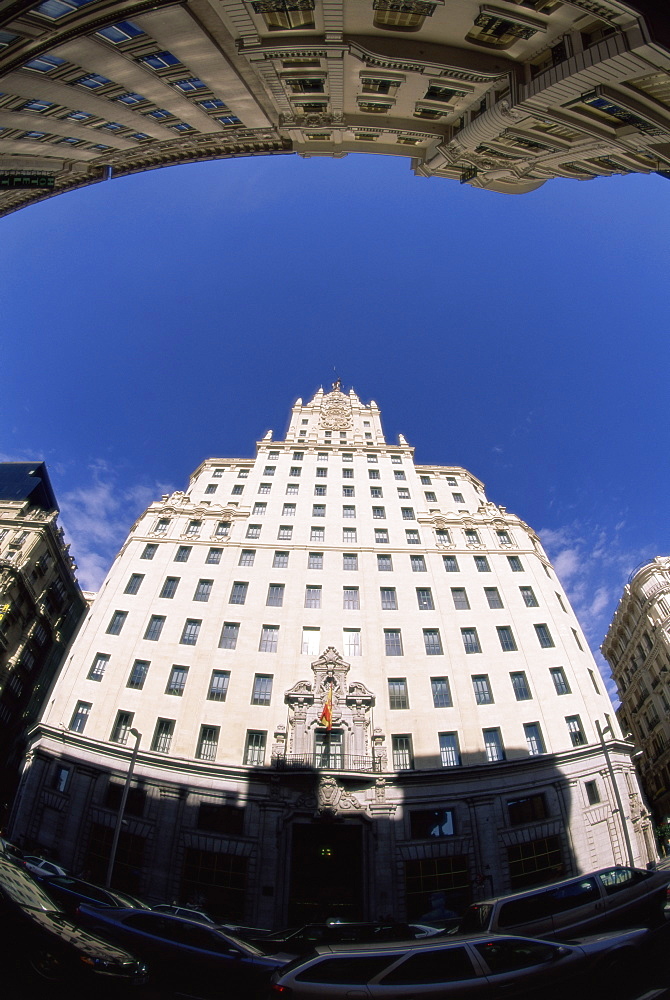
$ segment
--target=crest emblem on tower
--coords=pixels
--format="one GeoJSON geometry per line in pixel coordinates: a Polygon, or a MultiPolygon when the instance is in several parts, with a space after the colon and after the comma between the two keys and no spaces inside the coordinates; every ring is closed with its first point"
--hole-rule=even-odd
{"type": "Polygon", "coordinates": [[[321,426],[327,429],[343,430],[352,426],[351,400],[341,391],[341,382],[338,378],[333,384],[332,391],[323,397],[319,422],[321,426]]]}

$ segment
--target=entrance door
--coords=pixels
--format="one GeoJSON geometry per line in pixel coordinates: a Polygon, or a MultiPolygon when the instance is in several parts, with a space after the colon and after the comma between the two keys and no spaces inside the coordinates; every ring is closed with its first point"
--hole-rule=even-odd
{"type": "Polygon", "coordinates": [[[343,920],[362,920],[364,904],[362,849],[362,826],[357,823],[336,822],[329,823],[316,821],[312,823],[294,823],[292,830],[292,837],[288,923],[293,926],[335,918],[343,920]]]}

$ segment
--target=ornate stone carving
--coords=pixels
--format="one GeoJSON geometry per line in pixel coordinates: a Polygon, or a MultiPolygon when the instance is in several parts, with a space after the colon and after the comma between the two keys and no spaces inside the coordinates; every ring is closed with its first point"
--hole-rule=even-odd
{"type": "Polygon", "coordinates": [[[323,397],[320,419],[320,426],[329,429],[336,429],[340,430],[348,428],[352,425],[351,403],[349,398],[342,393],[339,378],[333,385],[333,390],[323,397]]]}
{"type": "Polygon", "coordinates": [[[317,794],[319,811],[330,811],[334,812],[351,811],[363,808],[357,798],[340,786],[336,779],[330,775],[322,775],[319,780],[319,785],[317,794]]]}

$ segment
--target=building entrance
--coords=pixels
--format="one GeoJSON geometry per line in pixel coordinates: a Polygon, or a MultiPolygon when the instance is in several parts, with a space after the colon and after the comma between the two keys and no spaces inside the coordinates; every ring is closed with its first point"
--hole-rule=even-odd
{"type": "Polygon", "coordinates": [[[288,922],[292,926],[334,918],[345,920],[361,920],[364,914],[364,902],[362,840],[363,829],[361,825],[336,822],[326,823],[317,821],[312,823],[297,823],[293,825],[292,836],[288,922]]]}

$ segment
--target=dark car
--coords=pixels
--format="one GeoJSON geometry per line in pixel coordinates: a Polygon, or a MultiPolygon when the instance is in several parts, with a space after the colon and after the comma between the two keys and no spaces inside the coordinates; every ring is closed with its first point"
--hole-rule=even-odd
{"type": "Polygon", "coordinates": [[[161,912],[180,917],[210,926],[217,926],[217,922],[211,917],[203,911],[195,908],[184,907],[176,904],[158,904],[150,908],[155,912],[161,912]]]}
{"type": "Polygon", "coordinates": [[[280,947],[283,951],[298,955],[310,954],[318,945],[333,944],[351,944],[415,940],[420,932],[419,927],[399,922],[333,922],[315,923],[272,933],[255,941],[256,945],[265,952],[280,947]]]}
{"type": "Polygon", "coordinates": [[[136,986],[147,983],[147,966],[124,949],[73,924],[58,905],[22,867],[4,857],[0,857],[0,916],[3,944],[3,979],[8,982],[26,973],[54,983],[64,982],[70,985],[82,982],[91,990],[99,991],[100,986],[119,986],[125,991],[128,986],[136,986]]]}
{"type": "Polygon", "coordinates": [[[261,995],[266,991],[271,975],[295,956],[286,954],[266,955],[253,946],[215,927],[152,910],[99,908],[84,904],[79,907],[78,918],[97,933],[129,948],[150,964],[153,979],[159,984],[186,992],[192,996],[243,999],[261,995]]]}
{"type": "Polygon", "coordinates": [[[604,934],[564,944],[513,936],[489,935],[434,939],[402,944],[340,946],[320,946],[316,953],[294,961],[273,976],[267,1000],[284,996],[302,1000],[344,1000],[354,997],[364,1000],[428,1000],[490,1000],[495,997],[563,1000],[568,989],[571,997],[613,996],[612,989],[620,982],[622,969],[633,976],[639,966],[649,931],[644,927],[624,932],[604,934]]]}
{"type": "Polygon", "coordinates": [[[146,905],[123,893],[119,893],[73,877],[56,875],[46,877],[34,876],[49,895],[57,901],[62,909],[71,916],[75,915],[80,903],[85,902],[95,906],[121,908],[126,908],[130,906],[148,909],[146,905]]]}

